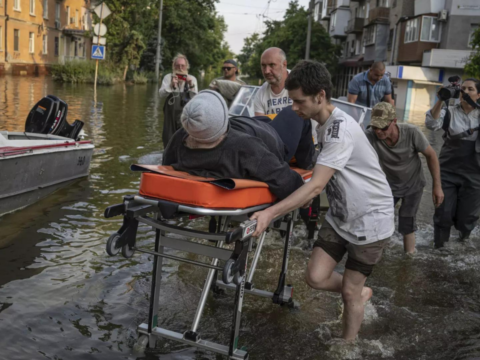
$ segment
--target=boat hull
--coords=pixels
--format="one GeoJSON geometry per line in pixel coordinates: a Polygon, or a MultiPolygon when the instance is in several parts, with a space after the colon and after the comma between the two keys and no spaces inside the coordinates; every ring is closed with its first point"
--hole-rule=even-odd
{"type": "Polygon", "coordinates": [[[89,172],[89,168],[93,153],[93,145],[73,147],[52,151],[33,152],[12,156],[0,157],[0,216],[7,213],[23,208],[33,203],[55,191],[72,180],[88,176],[89,172]]]}

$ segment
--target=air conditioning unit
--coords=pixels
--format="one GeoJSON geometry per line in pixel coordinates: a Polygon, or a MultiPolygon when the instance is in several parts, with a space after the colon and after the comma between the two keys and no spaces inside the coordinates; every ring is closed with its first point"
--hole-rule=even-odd
{"type": "Polygon", "coordinates": [[[441,21],[445,22],[447,21],[448,11],[445,9],[441,10],[438,14],[438,21],[441,21]]]}
{"type": "Polygon", "coordinates": [[[55,20],[55,28],[58,30],[60,30],[61,26],[61,24],[60,20],[55,20]]]}

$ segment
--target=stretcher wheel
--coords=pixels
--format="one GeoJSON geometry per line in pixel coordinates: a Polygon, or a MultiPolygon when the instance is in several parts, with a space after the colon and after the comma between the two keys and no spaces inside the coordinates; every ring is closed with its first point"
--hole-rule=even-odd
{"type": "Polygon", "coordinates": [[[113,256],[117,255],[119,252],[120,250],[121,249],[116,247],[117,242],[120,237],[121,236],[117,233],[113,233],[109,238],[106,245],[106,251],[108,255],[113,256]]]}
{"type": "Polygon", "coordinates": [[[225,284],[230,284],[234,278],[234,275],[231,275],[231,271],[235,261],[234,259],[228,259],[223,268],[222,279],[225,284]]]}
{"type": "Polygon", "coordinates": [[[238,271],[238,272],[234,274],[233,281],[233,282],[235,285],[239,285],[241,284],[243,280],[243,276],[241,274],[240,276],[240,271],[238,271]]]}
{"type": "Polygon", "coordinates": [[[127,244],[122,247],[122,256],[126,258],[131,258],[133,255],[135,251],[134,249],[130,249],[129,245],[127,244]]]}

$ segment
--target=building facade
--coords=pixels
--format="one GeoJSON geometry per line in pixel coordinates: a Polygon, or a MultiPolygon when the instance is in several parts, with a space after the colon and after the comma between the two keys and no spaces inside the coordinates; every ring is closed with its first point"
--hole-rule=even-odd
{"type": "Polygon", "coordinates": [[[0,0],[0,73],[11,73],[15,75],[25,75],[42,74],[47,72],[49,65],[76,59],[85,59],[89,57],[91,46],[91,39],[85,36],[92,26],[89,0],[0,0]]]}
{"type": "Polygon", "coordinates": [[[448,77],[455,75],[463,76],[463,69],[472,52],[470,44],[474,31],[480,26],[480,0],[316,0],[315,17],[330,33],[334,42],[342,45],[343,51],[340,61],[341,70],[336,79],[336,97],[347,96],[348,85],[353,76],[368,69],[374,61],[383,61],[387,66],[394,88],[397,108],[407,110],[424,110],[430,108],[435,101],[435,94],[438,87],[448,82],[448,77]],[[335,18],[335,23],[332,31],[332,17],[340,11],[344,12],[348,2],[350,17],[343,16],[335,18]],[[344,25],[344,35],[340,36],[337,28],[344,25]]]}

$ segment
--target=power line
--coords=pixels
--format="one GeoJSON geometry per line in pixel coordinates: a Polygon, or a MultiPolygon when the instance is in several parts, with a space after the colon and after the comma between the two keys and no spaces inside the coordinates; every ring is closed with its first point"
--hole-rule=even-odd
{"type": "MultiPolygon", "coordinates": [[[[240,5],[232,3],[221,1],[218,5],[226,4],[234,6],[244,7],[253,8],[265,9],[265,7],[261,7],[245,5],[240,5]]],[[[286,9],[275,8],[271,10],[283,10],[285,11],[286,9]]]]}

